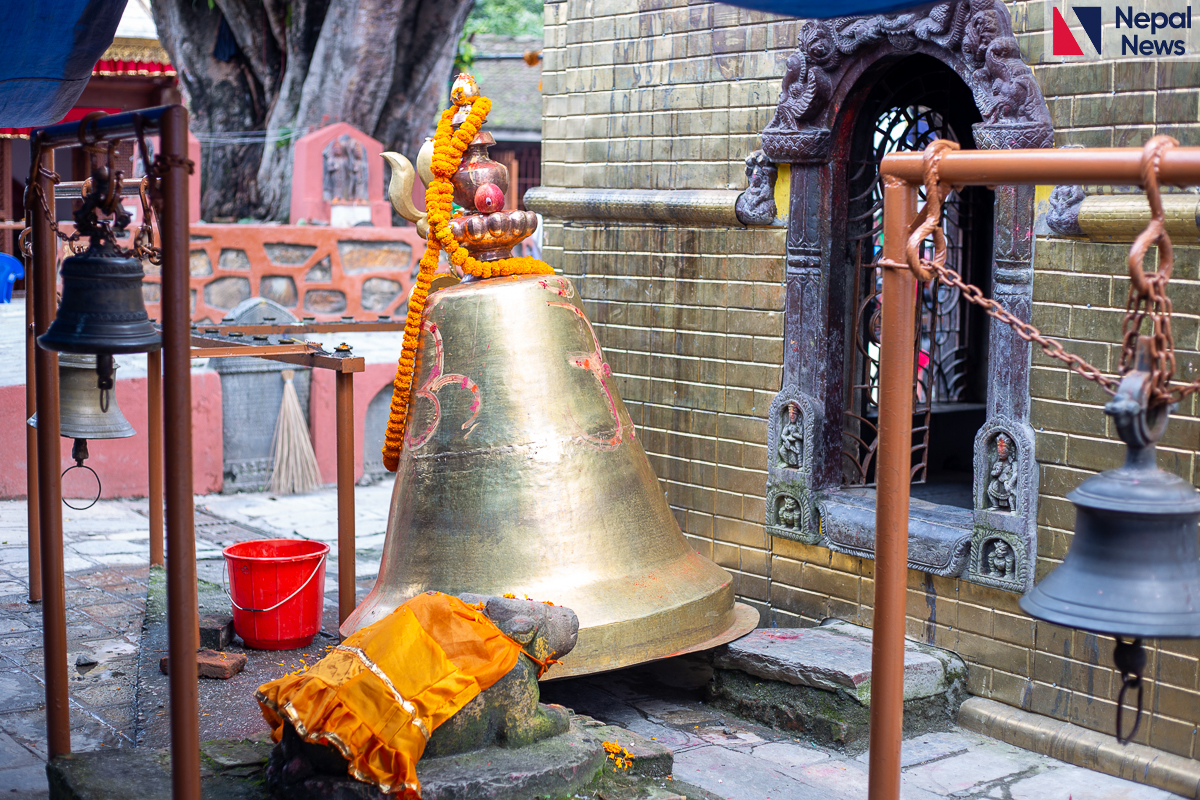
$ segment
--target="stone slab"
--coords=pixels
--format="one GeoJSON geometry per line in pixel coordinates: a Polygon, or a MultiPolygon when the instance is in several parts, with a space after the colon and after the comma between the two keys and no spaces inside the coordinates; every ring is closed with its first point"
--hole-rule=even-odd
{"type": "MultiPolygon", "coordinates": [[[[531,800],[544,797],[555,798],[571,797],[599,776],[606,760],[601,739],[594,733],[597,728],[584,728],[576,717],[567,732],[522,748],[489,747],[478,751],[437,758],[423,758],[416,765],[422,800],[531,800]]],[[[348,777],[314,773],[301,781],[286,784],[287,800],[386,800],[392,796],[383,794],[378,787],[348,777]]],[[[269,785],[285,768],[276,759],[280,757],[277,749],[272,755],[267,775],[269,785]]]]}
{"type": "Polygon", "coordinates": [[[1068,766],[1042,772],[1031,777],[1010,783],[1006,787],[1012,800],[1043,800],[1056,797],[1080,798],[1085,797],[1100,800],[1170,800],[1179,796],[1153,787],[1135,784],[1123,779],[1079,767],[1068,766]]]}
{"type": "MultiPolygon", "coordinates": [[[[965,753],[971,748],[983,744],[985,740],[980,736],[959,732],[930,732],[904,740],[901,746],[901,767],[905,769],[965,753]]],[[[857,757],[858,761],[865,764],[869,762],[869,749],[857,757]]]]}
{"type": "Polygon", "coordinates": [[[585,729],[573,723],[568,732],[520,749],[489,748],[478,752],[420,761],[416,769],[422,785],[422,800],[519,800],[536,797],[569,797],[595,778],[607,758],[594,729],[585,729]]]}
{"type": "Polygon", "coordinates": [[[725,800],[763,800],[768,797],[792,800],[830,800],[827,791],[791,777],[750,755],[711,745],[687,750],[676,754],[675,776],[725,800]]]}
{"type": "MultiPolygon", "coordinates": [[[[836,692],[843,691],[865,707],[870,703],[871,671],[871,630],[841,621],[816,628],[758,629],[719,650],[713,663],[717,668],[742,671],[760,678],[836,692]]],[[[965,679],[966,665],[954,654],[906,640],[904,699],[911,700],[943,694],[956,682],[965,679]]]]}
{"type": "MultiPolygon", "coordinates": [[[[49,800],[171,800],[170,751],[142,748],[121,748],[69,754],[54,758],[46,767],[50,789],[49,800]]],[[[202,766],[201,793],[202,800],[269,800],[261,779],[249,778],[237,771],[227,772],[212,764],[202,766]]]]}
{"type": "Polygon", "coordinates": [[[589,727],[588,732],[600,738],[602,742],[613,742],[624,748],[630,755],[632,763],[629,768],[629,773],[654,777],[666,777],[672,774],[673,760],[672,751],[663,745],[623,728],[614,726],[589,727]]]}

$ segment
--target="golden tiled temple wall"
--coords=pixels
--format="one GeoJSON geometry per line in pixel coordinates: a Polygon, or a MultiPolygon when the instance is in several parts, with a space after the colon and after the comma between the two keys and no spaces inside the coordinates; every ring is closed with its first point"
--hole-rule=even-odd
{"type": "MultiPolygon", "coordinates": [[[[1090,147],[1139,146],[1155,134],[1169,134],[1185,145],[1200,146],[1200,61],[1120,58],[1064,64],[1046,63],[1053,6],[1047,2],[1011,3],[1014,30],[1044,94],[1055,125],[1057,146],[1072,144],[1090,147]]],[[[1120,465],[1125,450],[1102,407],[1108,395],[1035,349],[1031,374],[1031,423],[1036,431],[1040,481],[1037,579],[1062,562],[1071,540],[1075,512],[1064,496],[1091,474],[1120,465]]],[[[1032,323],[1109,374],[1117,372],[1128,283],[1126,261],[1129,246],[1039,236],[1035,244],[1032,323]]],[[[1119,676],[1111,670],[1111,640],[1035,622],[1033,649],[1011,669],[990,665],[991,697],[1102,731],[1112,731],[1119,676]]],[[[1199,758],[1200,693],[1198,686],[1199,641],[1161,640],[1150,647],[1146,696],[1150,727],[1137,737],[1144,743],[1181,755],[1199,758]]],[[[1200,248],[1178,246],[1171,288],[1175,314],[1173,325],[1180,374],[1195,376],[1200,368],[1200,248]]],[[[1160,466],[1195,482],[1200,426],[1194,397],[1181,406],[1158,449],[1160,466]]]]}
{"type": "MultiPolygon", "coordinates": [[[[871,625],[874,562],[767,536],[763,529],[768,404],[780,387],[783,340],[784,230],[545,219],[545,258],[575,282],[678,521],[694,547],[733,573],[739,598],[763,611],[763,625],[814,625],[830,616],[871,625]]],[[[742,159],[753,150],[774,109],[787,55],[794,49],[800,23],[711,3],[653,0],[570,0],[545,4],[543,185],[615,189],[741,189],[746,185],[742,159]]],[[[1112,732],[1118,683],[1111,667],[1111,641],[1032,620],[1020,612],[1014,593],[909,571],[908,635],[957,652],[969,663],[970,692],[1094,729],[1112,732]]],[[[1013,26],[1052,111],[1058,144],[1137,145],[1158,131],[1200,146],[1200,62],[1103,61],[1066,65],[1040,64],[1051,12],[1049,2],[1012,2],[1013,26]]],[[[1070,542],[1074,513],[1064,495],[1091,473],[1117,465],[1123,450],[1101,409],[1106,395],[1075,375],[1035,353],[1031,387],[1040,476],[1038,579],[1060,562],[1070,542]]],[[[1036,242],[1033,322],[1108,372],[1115,371],[1127,283],[1123,275],[1126,246],[1041,237],[1036,242]]],[[[1197,757],[1199,642],[1163,641],[1150,648],[1146,702],[1152,713],[1136,740],[1180,755],[1197,757]]],[[[1180,371],[1200,370],[1200,250],[1180,248],[1173,283],[1180,371]]],[[[1160,452],[1163,466],[1193,480],[1200,427],[1195,401],[1189,400],[1173,422],[1160,452]]]]}

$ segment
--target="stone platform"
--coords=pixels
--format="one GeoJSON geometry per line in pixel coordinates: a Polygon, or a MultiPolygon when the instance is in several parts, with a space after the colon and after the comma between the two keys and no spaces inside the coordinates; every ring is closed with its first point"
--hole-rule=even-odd
{"type": "MultiPolygon", "coordinates": [[[[586,716],[573,716],[568,732],[520,749],[491,747],[475,752],[419,761],[417,771],[423,800],[533,800],[537,798],[567,798],[581,794],[623,800],[702,800],[706,794],[680,781],[677,787],[668,780],[674,761],[670,750],[630,732],[602,724],[586,716]],[[627,770],[613,770],[602,745],[607,741],[617,741],[631,754],[633,763],[627,770]]],[[[171,796],[169,750],[138,748],[107,750],[57,757],[48,766],[51,800],[168,800],[171,796]]],[[[206,800],[269,800],[263,776],[274,746],[267,736],[250,739],[209,741],[202,745],[202,797],[206,800]]],[[[293,786],[287,800],[385,800],[389,797],[370,785],[345,777],[314,776],[299,787],[293,786]]]]}
{"type": "MultiPolygon", "coordinates": [[[[871,629],[838,620],[817,628],[759,629],[717,651],[713,663],[715,670],[709,692],[713,703],[741,716],[781,729],[804,733],[817,741],[857,750],[865,746],[868,729],[871,682],[871,629]]],[[[961,703],[965,698],[966,666],[956,654],[906,640],[905,669],[905,730],[907,734],[949,728],[961,703]]]]}

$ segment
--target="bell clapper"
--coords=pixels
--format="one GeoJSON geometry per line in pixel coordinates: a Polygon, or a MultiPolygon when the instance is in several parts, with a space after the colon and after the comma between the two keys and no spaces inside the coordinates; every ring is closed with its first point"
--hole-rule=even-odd
{"type": "Polygon", "coordinates": [[[99,353],[96,357],[96,370],[98,378],[97,386],[100,391],[100,405],[102,412],[107,413],[111,394],[114,387],[114,376],[115,370],[113,357],[111,353],[99,353]]]}
{"type": "Polygon", "coordinates": [[[73,469],[82,469],[91,472],[97,483],[96,495],[91,502],[84,506],[72,506],[64,496],[61,502],[72,510],[87,510],[97,503],[102,493],[102,484],[97,472],[83,462],[89,457],[87,438],[75,438],[72,447],[71,457],[76,463],[63,471],[62,478],[73,469]]]}
{"type": "Polygon", "coordinates": [[[73,444],[71,457],[75,462],[75,467],[84,467],[84,461],[90,456],[87,446],[87,439],[83,438],[75,438],[73,444]]]}
{"type": "MultiPolygon", "coordinates": [[[[1152,377],[1150,355],[1150,336],[1139,336],[1135,368],[1123,377],[1116,394],[1105,407],[1106,413],[1113,418],[1120,437],[1127,446],[1125,469],[1157,471],[1156,444],[1165,432],[1172,406],[1151,404],[1152,377]]],[[[1117,634],[1113,654],[1114,665],[1120,673],[1122,682],[1117,699],[1115,730],[1118,743],[1127,744],[1133,740],[1139,728],[1143,709],[1143,672],[1147,663],[1147,655],[1140,637],[1134,637],[1129,641],[1117,634]],[[1127,735],[1122,733],[1126,691],[1132,689],[1137,691],[1134,722],[1127,735]]]]}
{"type": "Polygon", "coordinates": [[[1143,672],[1147,663],[1147,655],[1140,637],[1127,642],[1121,637],[1117,635],[1113,656],[1115,665],[1121,674],[1122,684],[1118,694],[1116,716],[1116,736],[1119,744],[1128,744],[1135,736],[1139,727],[1143,708],[1143,672]],[[1125,694],[1128,689],[1137,689],[1135,719],[1132,727],[1127,735],[1122,735],[1122,720],[1125,703],[1125,694]]]}

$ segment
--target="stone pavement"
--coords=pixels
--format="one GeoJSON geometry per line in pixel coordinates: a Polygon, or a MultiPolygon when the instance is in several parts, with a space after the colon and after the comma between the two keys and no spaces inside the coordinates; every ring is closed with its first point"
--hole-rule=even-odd
{"type": "MultiPolygon", "coordinates": [[[[674,752],[674,777],[727,800],[860,800],[867,795],[867,753],[851,756],[721,712],[702,702],[710,670],[702,658],[686,657],[607,674],[543,684],[543,702],[555,702],[663,744],[674,752]]],[[[1005,800],[1168,800],[1176,795],[1077,767],[947,725],[945,730],[910,737],[902,744],[902,800],[933,800],[944,797],[1005,800]]]]}
{"type": "MultiPolygon", "coordinates": [[[[106,500],[85,511],[64,510],[64,531],[72,748],[77,751],[134,746],[139,728],[145,736],[148,719],[136,720],[135,694],[139,672],[139,649],[148,583],[148,507],[145,500],[106,500]]],[[[47,797],[41,607],[28,603],[27,508],[25,501],[0,501],[0,797],[18,800],[47,797]]],[[[222,583],[222,547],[235,542],[264,537],[309,538],[336,543],[336,491],[329,489],[308,496],[275,498],[265,494],[196,497],[196,544],[198,577],[212,585],[222,583]],[[221,508],[222,518],[208,512],[209,505],[221,508]]],[[[391,486],[357,487],[358,575],[371,579],[378,570],[391,486]]],[[[326,608],[336,614],[337,555],[332,552],[326,574],[326,608]]],[[[142,712],[148,717],[166,719],[166,702],[148,702],[142,712]]],[[[371,585],[369,580],[359,582],[360,598],[371,585]]]]}
{"type": "MultiPolygon", "coordinates": [[[[603,675],[546,683],[543,698],[658,741],[675,751],[675,777],[727,800],[836,800],[866,797],[866,755],[847,755],[723,713],[704,703],[703,689],[712,668],[693,657],[603,675]]],[[[135,745],[138,731],[156,727],[136,720],[135,691],[148,581],[148,539],[145,501],[102,501],[86,512],[64,510],[73,749],[81,751],[135,745]]],[[[1174,795],[1033,754],[947,725],[947,730],[915,736],[904,742],[904,800],[948,797],[1005,800],[1160,800],[1174,795]]],[[[27,604],[26,507],[22,501],[0,501],[0,798],[47,798],[40,606],[27,604]]],[[[336,540],[336,492],[330,488],[307,496],[275,498],[264,493],[196,497],[198,574],[211,585],[221,583],[221,547],[235,541],[272,536],[336,540]]],[[[391,482],[356,488],[357,547],[356,568],[360,598],[378,567],[391,492],[391,482]]],[[[327,569],[326,609],[336,609],[336,562],[327,569]]],[[[165,698],[143,703],[145,715],[166,718],[165,698]]],[[[209,720],[215,732],[228,730],[231,720],[209,720]]]]}

